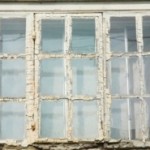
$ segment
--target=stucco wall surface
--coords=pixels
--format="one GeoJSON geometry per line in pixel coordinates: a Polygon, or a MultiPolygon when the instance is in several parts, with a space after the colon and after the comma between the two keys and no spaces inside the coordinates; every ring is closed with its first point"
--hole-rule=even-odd
{"type": "Polygon", "coordinates": [[[48,2],[146,2],[147,1],[148,3],[149,0],[131,0],[133,1],[129,0],[0,0],[0,2],[41,2],[39,3],[48,2]]]}

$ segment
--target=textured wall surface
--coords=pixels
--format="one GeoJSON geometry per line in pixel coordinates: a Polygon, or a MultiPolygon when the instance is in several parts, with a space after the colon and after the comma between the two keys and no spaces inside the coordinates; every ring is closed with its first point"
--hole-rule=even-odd
{"type": "Polygon", "coordinates": [[[0,0],[0,2],[141,2],[148,1],[150,0],[0,0]]]}

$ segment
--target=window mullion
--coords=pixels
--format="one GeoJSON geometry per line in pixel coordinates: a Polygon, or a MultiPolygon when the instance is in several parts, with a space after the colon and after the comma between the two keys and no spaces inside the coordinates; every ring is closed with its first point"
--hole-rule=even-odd
{"type": "Polygon", "coordinates": [[[98,79],[97,92],[98,104],[99,108],[98,110],[99,120],[98,124],[99,130],[99,139],[103,139],[103,134],[102,123],[100,122],[103,122],[103,108],[104,110],[103,103],[103,89],[104,91],[103,86],[103,51],[102,47],[103,49],[102,42],[102,18],[100,14],[98,17],[97,16],[95,22],[96,28],[96,47],[97,57],[98,55],[97,59],[98,69],[97,73],[98,75],[97,74],[98,79]]]}
{"type": "Polygon", "coordinates": [[[68,98],[67,102],[66,106],[67,104],[67,113],[66,115],[67,125],[66,129],[67,133],[67,139],[70,140],[72,139],[72,100],[71,102],[72,96],[72,77],[71,60],[70,47],[71,35],[71,31],[72,23],[71,18],[68,14],[66,17],[65,26],[65,37],[64,50],[65,58],[64,56],[65,72],[65,76],[66,80],[65,85],[65,93],[68,98]]]}
{"type": "MultiPolygon", "coordinates": [[[[110,25],[110,17],[105,14],[104,13],[103,22],[103,56],[104,54],[103,63],[103,77],[104,83],[103,81],[104,93],[104,115],[105,113],[104,119],[104,123],[103,127],[104,131],[103,130],[104,134],[104,138],[108,139],[110,136],[110,114],[111,98],[110,92],[107,84],[108,83],[108,79],[110,76],[111,71],[109,71],[109,75],[107,72],[107,59],[108,61],[111,57],[110,48],[110,39],[109,35],[110,25]]],[[[110,69],[110,65],[109,68],[110,69]]]]}
{"type": "Polygon", "coordinates": [[[27,143],[30,143],[34,141],[35,139],[34,131],[35,129],[35,124],[33,116],[34,116],[34,42],[33,38],[34,26],[34,14],[32,14],[27,17],[26,38],[26,45],[29,45],[27,46],[26,47],[26,114],[27,120],[26,135],[27,143]]]}
{"type": "Polygon", "coordinates": [[[136,18],[136,31],[137,35],[136,33],[137,39],[137,45],[139,56],[138,54],[139,61],[139,65],[140,81],[140,92],[141,108],[141,116],[140,116],[143,121],[141,132],[142,132],[142,140],[145,141],[146,137],[146,129],[145,122],[146,124],[146,119],[145,115],[146,117],[145,111],[146,109],[144,97],[144,70],[142,54],[143,50],[143,36],[142,23],[142,19],[141,15],[137,15],[136,18]]]}

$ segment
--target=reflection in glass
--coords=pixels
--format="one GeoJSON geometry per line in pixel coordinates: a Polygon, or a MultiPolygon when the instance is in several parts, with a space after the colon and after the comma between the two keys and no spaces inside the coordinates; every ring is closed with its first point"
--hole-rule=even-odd
{"type": "Polygon", "coordinates": [[[75,59],[72,61],[73,73],[73,94],[76,95],[89,95],[94,96],[96,95],[97,85],[97,75],[96,60],[92,59],[87,59],[83,58],[85,59],[75,59]]]}
{"type": "Polygon", "coordinates": [[[140,75],[139,64],[138,57],[136,57],[132,56],[134,57],[129,57],[128,60],[128,74],[129,90],[129,94],[139,94],[140,92],[140,75]]]}
{"type": "Polygon", "coordinates": [[[140,100],[136,99],[114,99],[113,101],[112,99],[111,112],[111,137],[115,139],[141,139],[142,136],[141,131],[142,126],[141,124],[141,120],[140,116],[141,112],[140,100]]]}
{"type": "Polygon", "coordinates": [[[41,67],[40,84],[40,91],[41,95],[45,96],[48,95],[63,95],[64,93],[64,68],[63,59],[55,59],[51,58],[53,59],[42,60],[41,62],[41,66],[40,69],[41,67]]]}
{"type": "Polygon", "coordinates": [[[6,102],[8,103],[0,103],[0,139],[11,139],[22,140],[25,136],[25,105],[22,103],[6,102]]]}
{"type": "Polygon", "coordinates": [[[99,121],[98,116],[98,106],[97,101],[84,101],[78,100],[80,101],[75,101],[73,104],[73,133],[75,137],[80,138],[97,138],[98,136],[98,125],[99,121]]]}
{"type": "Polygon", "coordinates": [[[147,51],[150,51],[150,17],[148,16],[144,16],[143,19],[143,35],[144,49],[145,53],[147,51]]]}
{"type": "Polygon", "coordinates": [[[95,51],[95,20],[93,19],[73,19],[72,28],[72,39],[71,48],[73,52],[78,53],[94,53],[95,51]]]}
{"type": "Polygon", "coordinates": [[[112,17],[110,21],[111,21],[110,38],[111,44],[110,48],[112,52],[132,52],[137,51],[137,47],[136,34],[135,21],[135,17],[112,17]]]}
{"type": "Polygon", "coordinates": [[[111,61],[111,88],[112,94],[127,94],[127,81],[126,66],[126,62],[124,58],[113,58],[111,61]]]}
{"type": "Polygon", "coordinates": [[[25,61],[20,59],[15,59],[17,60],[1,60],[0,63],[0,68],[1,72],[0,79],[0,95],[4,97],[21,97],[25,96],[26,83],[25,66],[25,61]]]}
{"type": "Polygon", "coordinates": [[[111,77],[111,88],[112,94],[138,94],[140,91],[140,83],[139,78],[140,80],[139,73],[139,67],[138,58],[136,57],[131,57],[127,58],[115,58],[111,59],[111,64],[109,64],[111,67],[111,73],[110,71],[111,77]]]}
{"type": "Polygon", "coordinates": [[[45,52],[54,53],[63,53],[64,47],[64,20],[42,20],[42,44],[41,42],[42,46],[42,50],[45,52]]]}
{"type": "Polygon", "coordinates": [[[41,127],[40,132],[40,136],[42,137],[57,138],[61,138],[65,137],[65,130],[66,126],[65,115],[65,102],[63,100],[59,101],[45,101],[45,100],[41,102],[41,118],[40,125],[41,127]]]}
{"type": "Polygon", "coordinates": [[[1,19],[0,22],[0,53],[23,53],[25,50],[25,38],[26,24],[26,20],[21,18],[16,18],[10,19],[11,18],[7,19],[1,19]]]}

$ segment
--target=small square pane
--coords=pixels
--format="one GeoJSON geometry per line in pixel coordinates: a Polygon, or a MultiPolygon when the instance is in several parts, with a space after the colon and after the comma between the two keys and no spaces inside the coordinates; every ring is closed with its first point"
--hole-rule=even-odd
{"type": "Polygon", "coordinates": [[[88,95],[95,96],[97,92],[96,93],[97,89],[97,75],[96,60],[94,59],[87,59],[83,58],[85,59],[76,59],[72,60],[73,74],[73,94],[76,95],[88,95]]]}
{"type": "Polygon", "coordinates": [[[150,64],[150,56],[145,56],[143,57],[144,67],[144,93],[149,94],[150,94],[150,68],[149,70],[150,64]]]}
{"type": "Polygon", "coordinates": [[[23,53],[25,50],[25,38],[26,32],[25,34],[26,30],[26,20],[22,18],[14,18],[10,19],[11,18],[7,19],[1,19],[0,22],[0,53],[23,53]]]}
{"type": "Polygon", "coordinates": [[[143,19],[143,35],[144,49],[145,53],[147,51],[150,51],[150,16],[144,16],[143,19]]]}
{"type": "Polygon", "coordinates": [[[111,59],[111,63],[108,63],[108,69],[110,66],[110,79],[111,79],[109,84],[112,86],[110,86],[112,94],[118,94],[122,95],[131,94],[139,94],[140,92],[140,76],[139,65],[138,58],[136,57],[130,57],[128,58],[113,58],[111,59]]]}
{"type": "Polygon", "coordinates": [[[80,101],[75,101],[73,104],[73,136],[77,138],[93,139],[98,138],[99,133],[98,128],[99,121],[98,112],[98,105],[97,101],[86,101],[78,100],[80,101]]]}
{"type": "Polygon", "coordinates": [[[112,17],[110,21],[111,22],[110,35],[110,39],[111,43],[110,48],[112,52],[132,52],[137,51],[137,46],[136,35],[135,18],[136,17],[112,17]]]}
{"type": "Polygon", "coordinates": [[[142,127],[141,123],[142,119],[140,117],[141,111],[141,107],[140,100],[138,99],[114,99],[112,100],[111,111],[111,137],[115,139],[141,139],[142,135],[141,130],[142,132],[142,127]]]}
{"type": "Polygon", "coordinates": [[[25,66],[25,61],[21,59],[16,59],[14,60],[0,60],[0,68],[1,72],[0,77],[0,96],[7,97],[23,97],[25,96],[26,84],[25,66]]]}
{"type": "Polygon", "coordinates": [[[66,128],[65,111],[65,102],[64,100],[54,101],[47,101],[45,100],[41,102],[40,121],[40,137],[55,138],[64,138],[65,136],[66,128]]]}
{"type": "Polygon", "coordinates": [[[49,59],[43,60],[41,61],[40,72],[41,76],[40,74],[40,91],[41,95],[45,96],[48,95],[64,95],[64,83],[65,79],[64,74],[64,66],[63,59],[55,59],[51,58],[53,59],[49,59]]]}
{"type": "Polygon", "coordinates": [[[8,103],[0,103],[0,139],[9,139],[22,140],[25,136],[25,107],[24,103],[6,102],[8,103]]]}
{"type": "Polygon", "coordinates": [[[75,53],[94,53],[96,48],[95,47],[95,19],[73,19],[72,22],[72,35],[71,50],[75,53]]]}
{"type": "Polygon", "coordinates": [[[64,27],[65,23],[64,20],[42,20],[42,40],[41,38],[42,49],[44,52],[55,53],[63,53],[64,47],[64,27]]]}

